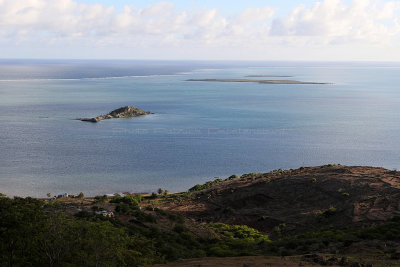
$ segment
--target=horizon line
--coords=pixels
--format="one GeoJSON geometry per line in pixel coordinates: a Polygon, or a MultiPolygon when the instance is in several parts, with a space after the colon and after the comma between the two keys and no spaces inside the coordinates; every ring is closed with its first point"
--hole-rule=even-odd
{"type": "Polygon", "coordinates": [[[243,62],[296,62],[319,63],[400,63],[400,61],[390,60],[303,60],[295,59],[291,60],[261,59],[153,59],[147,58],[149,59],[132,58],[128,59],[124,58],[37,58],[33,57],[21,58],[4,58],[0,57],[0,61],[7,60],[41,60],[45,61],[62,60],[71,61],[75,60],[88,61],[162,61],[169,62],[167,61],[182,62],[243,62]]]}

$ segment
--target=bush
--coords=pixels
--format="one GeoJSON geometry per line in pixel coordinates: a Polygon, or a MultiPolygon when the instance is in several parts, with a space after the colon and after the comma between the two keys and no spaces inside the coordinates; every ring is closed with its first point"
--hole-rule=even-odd
{"type": "Polygon", "coordinates": [[[258,255],[261,251],[265,249],[265,244],[270,242],[268,236],[250,227],[243,225],[235,225],[231,226],[226,224],[219,223],[209,226],[221,237],[209,250],[208,254],[211,256],[221,256],[219,257],[234,256],[258,255]]]}
{"type": "Polygon", "coordinates": [[[122,204],[117,205],[115,209],[116,212],[125,214],[129,212],[130,210],[130,209],[129,205],[125,203],[120,203],[122,204]]]}
{"type": "Polygon", "coordinates": [[[184,223],[185,221],[185,220],[182,216],[175,214],[171,213],[167,213],[167,218],[173,221],[180,223],[184,223]]]}
{"type": "Polygon", "coordinates": [[[133,215],[134,216],[140,221],[153,223],[157,223],[157,221],[156,217],[151,214],[147,213],[138,210],[134,212],[133,215]]]}
{"type": "Polygon", "coordinates": [[[143,197],[139,194],[131,194],[133,195],[128,195],[123,197],[119,196],[120,195],[113,197],[110,201],[110,203],[124,203],[130,206],[131,207],[138,207],[141,202],[142,198],[143,197]]]}
{"type": "Polygon", "coordinates": [[[323,212],[322,215],[326,218],[330,217],[336,214],[337,212],[337,208],[336,208],[332,206],[331,207],[323,212]]]}
{"type": "Polygon", "coordinates": [[[189,192],[199,191],[202,190],[207,189],[213,186],[214,185],[218,184],[222,182],[223,182],[223,180],[219,178],[217,178],[217,179],[213,181],[209,181],[202,185],[198,184],[189,189],[189,192]]]}
{"type": "Polygon", "coordinates": [[[147,206],[146,205],[145,210],[150,211],[154,211],[154,208],[151,206],[147,206]]]}
{"type": "Polygon", "coordinates": [[[162,216],[164,216],[168,218],[169,220],[177,222],[182,224],[183,223],[185,222],[185,218],[177,214],[171,213],[161,209],[157,208],[155,208],[154,211],[158,214],[162,216]]]}
{"type": "Polygon", "coordinates": [[[177,225],[173,228],[173,232],[174,231],[177,233],[182,233],[188,230],[182,225],[177,225]]]}
{"type": "Polygon", "coordinates": [[[74,214],[75,217],[80,218],[88,218],[93,217],[93,214],[88,212],[89,211],[79,211],[78,213],[74,214]]]}
{"type": "Polygon", "coordinates": [[[104,202],[109,198],[105,195],[101,195],[103,196],[95,196],[95,201],[99,203],[103,203],[104,202]]]}
{"type": "Polygon", "coordinates": [[[253,228],[249,227],[245,225],[235,225],[231,226],[226,224],[219,223],[211,226],[212,229],[226,237],[229,237],[239,239],[243,239],[250,238],[256,240],[262,241],[260,240],[269,241],[269,239],[267,235],[263,234],[257,230],[253,228]]]}
{"type": "Polygon", "coordinates": [[[248,178],[254,178],[259,176],[263,174],[261,173],[246,173],[248,174],[244,174],[239,178],[243,179],[248,178]]]}
{"type": "Polygon", "coordinates": [[[193,192],[194,191],[199,191],[205,189],[205,187],[203,185],[197,184],[196,185],[189,189],[189,191],[193,192]]]}

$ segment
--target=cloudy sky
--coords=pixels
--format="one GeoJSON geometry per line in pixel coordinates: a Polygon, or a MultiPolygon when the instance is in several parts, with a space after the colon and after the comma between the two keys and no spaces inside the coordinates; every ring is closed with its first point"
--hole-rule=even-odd
{"type": "Polygon", "coordinates": [[[235,1],[229,0],[175,0],[168,1],[144,0],[0,0],[0,58],[115,58],[138,59],[189,59],[270,60],[341,60],[400,61],[400,1],[366,0],[282,0],[278,1],[262,0],[235,1]]]}

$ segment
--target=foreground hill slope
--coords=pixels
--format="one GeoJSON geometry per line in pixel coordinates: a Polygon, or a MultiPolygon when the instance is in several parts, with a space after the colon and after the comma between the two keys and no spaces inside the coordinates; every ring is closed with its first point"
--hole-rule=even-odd
{"type": "Polygon", "coordinates": [[[161,189],[158,194],[130,194],[84,198],[83,193],[76,196],[44,199],[22,198],[8,198],[0,193],[0,262],[0,266],[143,266],[154,264],[170,263],[170,266],[320,266],[400,266],[400,173],[380,168],[366,167],[349,167],[338,165],[327,165],[286,171],[278,170],[267,173],[254,173],[220,179],[195,186],[186,192],[171,194],[161,189]]]}
{"type": "Polygon", "coordinates": [[[177,212],[184,217],[207,223],[220,222],[231,224],[247,225],[264,232],[271,233],[278,226],[284,224],[282,231],[291,234],[323,229],[331,227],[340,228],[348,226],[367,226],[379,224],[392,218],[396,215],[400,215],[400,172],[387,170],[382,168],[334,165],[317,166],[285,171],[279,170],[262,174],[246,174],[239,178],[233,176],[224,181],[217,181],[210,187],[202,190],[196,191],[200,186],[192,188],[194,196],[183,201],[164,203],[163,208],[172,211],[177,212]]]}

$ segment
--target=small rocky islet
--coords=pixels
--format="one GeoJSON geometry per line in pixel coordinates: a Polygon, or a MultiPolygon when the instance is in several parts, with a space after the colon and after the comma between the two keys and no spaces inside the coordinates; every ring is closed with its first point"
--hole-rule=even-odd
{"type": "Polygon", "coordinates": [[[79,118],[75,120],[77,120],[96,123],[102,120],[108,119],[119,118],[129,118],[136,117],[153,114],[153,113],[137,108],[130,106],[126,106],[119,108],[112,111],[105,115],[101,115],[96,117],[90,118],[79,118]]]}

